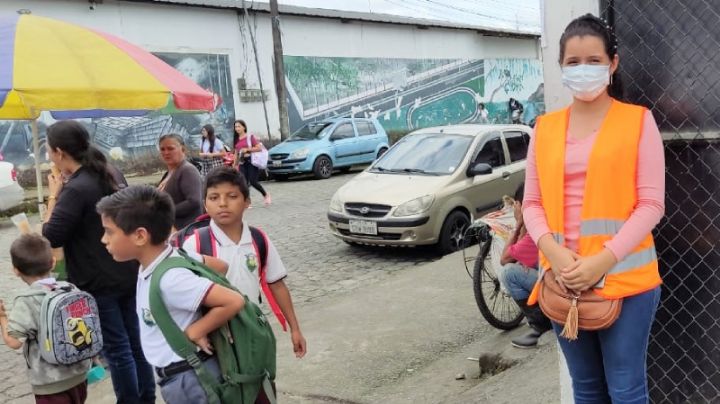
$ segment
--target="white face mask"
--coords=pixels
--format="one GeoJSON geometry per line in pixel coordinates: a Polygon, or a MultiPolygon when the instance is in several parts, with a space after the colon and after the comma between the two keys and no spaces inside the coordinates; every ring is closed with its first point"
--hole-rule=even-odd
{"type": "Polygon", "coordinates": [[[580,100],[588,102],[597,98],[606,88],[609,84],[610,80],[610,65],[593,65],[581,64],[579,65],[562,67],[562,81],[565,86],[572,91],[574,97],[580,100]]]}

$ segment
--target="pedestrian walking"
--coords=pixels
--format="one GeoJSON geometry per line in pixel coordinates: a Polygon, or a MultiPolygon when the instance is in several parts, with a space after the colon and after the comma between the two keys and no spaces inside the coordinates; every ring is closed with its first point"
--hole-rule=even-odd
{"type": "Polygon", "coordinates": [[[260,153],[263,149],[263,145],[255,136],[247,133],[247,126],[244,120],[236,120],[234,124],[234,134],[233,143],[236,154],[236,163],[240,171],[245,177],[248,183],[262,194],[266,206],[271,204],[272,200],[270,195],[259,182],[260,169],[253,164],[251,157],[252,153],[260,153]]]}
{"type": "Polygon", "coordinates": [[[226,154],[223,143],[220,139],[216,137],[214,127],[209,124],[203,126],[201,132],[202,138],[200,146],[200,151],[199,155],[202,163],[202,177],[206,176],[213,168],[223,166],[223,158],[226,154]]]}

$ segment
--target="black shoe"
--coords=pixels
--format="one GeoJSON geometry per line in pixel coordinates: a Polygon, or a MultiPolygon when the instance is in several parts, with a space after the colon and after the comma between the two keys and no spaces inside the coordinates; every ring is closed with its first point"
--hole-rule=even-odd
{"type": "Polygon", "coordinates": [[[543,333],[533,329],[531,332],[525,335],[511,340],[512,346],[523,349],[527,349],[534,348],[537,346],[539,339],[543,333]]]}

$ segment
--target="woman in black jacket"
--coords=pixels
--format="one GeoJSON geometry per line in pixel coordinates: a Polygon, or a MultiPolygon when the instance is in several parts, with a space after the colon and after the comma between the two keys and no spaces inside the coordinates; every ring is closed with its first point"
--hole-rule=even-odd
{"type": "Polygon", "coordinates": [[[105,156],[90,144],[88,131],[80,124],[74,121],[60,121],[47,128],[47,148],[49,157],[67,180],[64,184],[60,176],[49,175],[48,210],[42,232],[54,248],[64,247],[68,280],[93,295],[98,304],[104,344],[103,353],[110,367],[113,384],[118,403],[155,403],[155,386],[152,367],[145,360],[140,344],[139,327],[135,304],[135,286],[137,281],[138,263],[119,263],[114,261],[101,241],[104,231],[95,205],[101,198],[114,192],[119,186],[109,170],[105,156]]]}

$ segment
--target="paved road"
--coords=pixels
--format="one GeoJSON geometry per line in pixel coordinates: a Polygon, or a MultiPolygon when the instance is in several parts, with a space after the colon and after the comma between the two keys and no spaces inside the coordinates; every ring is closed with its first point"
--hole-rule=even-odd
{"type": "MultiPolygon", "coordinates": [[[[344,293],[365,284],[381,281],[394,272],[411,268],[439,258],[432,253],[418,249],[402,249],[366,248],[350,246],[330,235],[327,228],[326,213],[330,199],[337,188],[353,177],[356,173],[342,175],[338,174],[327,180],[296,180],[280,183],[271,182],[265,185],[273,198],[273,205],[267,208],[262,205],[262,198],[256,190],[251,190],[251,197],[258,201],[256,206],[247,213],[245,220],[266,230],[278,249],[290,273],[287,281],[297,306],[312,301],[320,301],[325,297],[344,293]]],[[[30,391],[24,375],[24,361],[19,353],[11,351],[0,344],[0,403],[28,403],[30,391]]],[[[14,290],[21,285],[21,281],[12,274],[9,257],[9,246],[17,233],[8,218],[0,223],[0,298],[10,300],[14,290]]]]}

